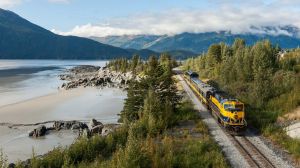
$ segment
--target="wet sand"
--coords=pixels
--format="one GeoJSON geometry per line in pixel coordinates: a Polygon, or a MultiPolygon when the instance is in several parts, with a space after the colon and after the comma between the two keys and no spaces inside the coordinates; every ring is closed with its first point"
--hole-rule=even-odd
{"type": "Polygon", "coordinates": [[[59,90],[53,93],[44,96],[38,97],[17,103],[6,105],[0,107],[0,133],[0,149],[2,148],[3,152],[7,155],[10,162],[20,160],[18,159],[24,160],[30,158],[32,154],[32,148],[38,156],[45,153],[57,146],[63,146],[70,145],[74,140],[78,133],[71,131],[56,132],[45,136],[45,137],[38,139],[33,139],[28,137],[28,132],[37,126],[19,126],[10,128],[4,123],[15,124],[33,124],[47,121],[62,120],[68,121],[71,120],[78,120],[86,122],[93,118],[94,118],[104,123],[116,123],[119,116],[117,115],[123,107],[124,100],[126,97],[126,92],[119,89],[109,88],[101,89],[101,90],[94,88],[76,88],[78,89],[66,90],[59,90]]]}
{"type": "Polygon", "coordinates": [[[63,90],[44,96],[39,97],[24,101],[12,104],[6,105],[0,107],[0,123],[7,123],[22,124],[31,123],[42,122],[49,119],[45,117],[49,112],[50,112],[54,110],[54,109],[57,105],[62,104],[66,101],[67,101],[73,97],[82,95],[85,91],[86,90],[80,89],[75,89],[77,90],[73,90],[67,91],[63,90]]]}
{"type": "MultiPolygon", "coordinates": [[[[123,106],[123,100],[126,96],[126,93],[118,89],[104,89],[100,90],[93,88],[79,88],[71,90],[60,90],[57,92],[44,96],[35,98],[21,102],[7,105],[0,107],[0,123],[28,124],[56,120],[88,120],[92,117],[102,120],[109,120],[110,117],[114,116],[118,119],[117,115],[121,110],[123,106]]],[[[115,122],[112,117],[110,122],[115,122]]]]}

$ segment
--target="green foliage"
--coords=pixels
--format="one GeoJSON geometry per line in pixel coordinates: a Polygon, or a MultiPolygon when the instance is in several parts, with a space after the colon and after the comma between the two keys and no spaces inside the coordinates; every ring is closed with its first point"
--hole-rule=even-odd
{"type": "Polygon", "coordinates": [[[196,110],[194,108],[194,104],[188,99],[186,99],[181,102],[179,106],[174,113],[173,117],[171,118],[174,120],[173,123],[177,123],[178,121],[187,120],[194,120],[199,119],[199,115],[198,115],[196,110]]]}
{"type": "MultiPolygon", "coordinates": [[[[252,46],[245,46],[244,40],[237,38],[231,47],[223,43],[216,45],[212,45],[208,53],[198,57],[187,60],[184,65],[185,69],[191,69],[195,70],[199,73],[201,78],[209,78],[217,84],[219,88],[238,98],[251,107],[245,112],[250,121],[259,122],[260,120],[258,116],[265,116],[265,113],[271,113],[271,118],[268,122],[275,121],[273,117],[274,117],[289,111],[299,105],[299,98],[294,94],[297,93],[299,82],[299,76],[294,69],[295,63],[291,64],[289,63],[292,58],[299,66],[300,50],[292,51],[286,54],[283,58],[279,59],[279,48],[271,45],[270,41],[262,41],[258,42],[252,46]]],[[[258,123],[251,123],[252,124],[263,125],[258,123]]]]}
{"type": "Polygon", "coordinates": [[[187,141],[184,145],[185,147],[180,149],[180,151],[177,151],[174,160],[175,160],[174,167],[191,167],[200,168],[205,167],[209,168],[210,167],[223,168],[228,167],[219,147],[214,143],[212,143],[211,139],[206,139],[208,140],[201,141],[191,140],[187,141]]]}
{"type": "Polygon", "coordinates": [[[275,142],[278,144],[279,144],[289,151],[295,158],[298,163],[300,163],[300,142],[298,139],[294,139],[286,135],[286,132],[281,128],[277,126],[273,125],[268,125],[264,130],[264,135],[269,137],[275,142]]]}
{"type": "Polygon", "coordinates": [[[127,98],[122,112],[121,113],[121,122],[131,122],[139,119],[147,113],[150,109],[144,110],[145,106],[145,99],[149,101],[147,107],[153,105],[150,100],[155,99],[158,105],[156,105],[158,110],[163,110],[156,113],[151,113],[148,117],[149,122],[157,122],[162,124],[162,127],[166,127],[170,124],[166,121],[175,109],[178,102],[180,98],[176,92],[176,88],[172,79],[172,69],[174,65],[170,56],[166,54],[162,54],[159,60],[155,57],[150,57],[148,61],[144,64],[144,72],[145,76],[139,81],[132,81],[129,85],[129,89],[127,94],[127,98]],[[149,90],[153,91],[149,96],[149,90]],[[160,115],[160,119],[156,117],[160,115]],[[155,98],[150,97],[154,96],[155,98]]]}
{"type": "Polygon", "coordinates": [[[0,167],[5,167],[9,166],[7,165],[7,161],[8,161],[6,156],[0,148],[0,167]]]}

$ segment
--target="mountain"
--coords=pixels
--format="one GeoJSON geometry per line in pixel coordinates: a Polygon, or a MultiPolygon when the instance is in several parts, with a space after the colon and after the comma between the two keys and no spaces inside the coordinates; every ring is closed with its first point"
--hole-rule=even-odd
{"type": "Polygon", "coordinates": [[[153,50],[143,49],[138,50],[136,49],[127,49],[128,51],[132,53],[132,55],[138,55],[142,58],[147,58],[149,56],[159,56],[160,54],[160,53],[152,51],[153,50]]]}
{"type": "Polygon", "coordinates": [[[235,38],[243,38],[249,46],[260,40],[269,39],[274,45],[278,45],[282,48],[294,48],[300,46],[300,40],[298,37],[299,31],[296,27],[286,26],[279,29],[272,27],[262,27],[264,28],[251,27],[254,31],[259,33],[252,33],[234,34],[230,32],[225,31],[217,32],[195,33],[183,33],[175,35],[169,36],[165,35],[159,36],[148,35],[128,36],[112,36],[97,38],[94,37],[94,39],[103,43],[115,46],[124,48],[143,49],[149,49],[157,52],[174,51],[182,51],[196,53],[201,53],[206,51],[211,44],[215,43],[224,42],[228,44],[232,44],[235,38]],[[284,33],[280,34],[283,30],[284,33]]]}
{"type": "Polygon", "coordinates": [[[145,46],[150,43],[160,38],[162,36],[150,35],[126,35],[122,36],[116,36],[98,37],[90,37],[90,39],[92,39],[101,43],[103,43],[119,47],[124,48],[140,49],[144,49],[146,48],[145,46]]]}
{"type": "Polygon", "coordinates": [[[122,56],[123,57],[131,57],[133,53],[128,50],[100,43],[90,39],[83,38],[72,36],[61,36],[53,33],[22,18],[16,14],[10,11],[0,9],[0,59],[109,59],[122,56]]]}

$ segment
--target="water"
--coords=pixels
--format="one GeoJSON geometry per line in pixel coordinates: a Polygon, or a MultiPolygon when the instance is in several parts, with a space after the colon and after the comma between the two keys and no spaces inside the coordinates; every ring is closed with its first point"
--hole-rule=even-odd
{"type": "MultiPolygon", "coordinates": [[[[0,123],[28,124],[46,121],[59,120],[72,120],[89,121],[92,117],[104,123],[116,123],[118,119],[118,114],[123,107],[124,100],[127,93],[119,89],[112,89],[108,88],[99,90],[94,88],[75,89],[66,91],[58,90],[58,88],[63,82],[59,80],[58,75],[67,69],[79,65],[93,65],[104,66],[107,61],[67,61],[45,60],[0,60],[0,123]]],[[[43,154],[57,146],[66,146],[72,143],[77,134],[76,132],[68,131],[53,133],[39,139],[33,139],[28,137],[28,132],[34,128],[26,126],[11,128],[4,126],[0,126],[0,147],[7,156],[10,162],[16,161],[20,159],[24,160],[31,157],[33,148],[37,155],[43,154]]]]}
{"type": "Polygon", "coordinates": [[[51,93],[57,90],[57,87],[61,85],[62,81],[59,80],[58,75],[59,74],[66,69],[73,67],[77,65],[92,65],[105,66],[106,61],[68,61],[46,60],[0,60],[0,107],[4,105],[15,103],[51,93]]]}

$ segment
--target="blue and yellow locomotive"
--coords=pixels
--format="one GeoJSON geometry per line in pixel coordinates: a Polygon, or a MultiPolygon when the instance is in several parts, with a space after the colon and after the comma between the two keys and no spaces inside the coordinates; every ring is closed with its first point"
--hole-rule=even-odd
{"type": "Polygon", "coordinates": [[[212,114],[223,127],[228,130],[233,134],[238,134],[242,133],[245,129],[247,125],[247,123],[245,119],[244,104],[237,99],[231,98],[223,92],[217,90],[210,85],[200,80],[198,74],[192,71],[187,71],[184,75],[184,77],[191,88],[197,95],[203,104],[205,104],[212,114]]]}

